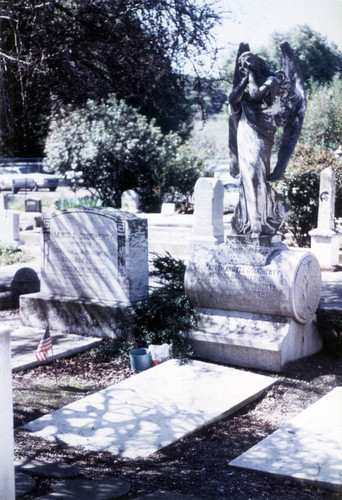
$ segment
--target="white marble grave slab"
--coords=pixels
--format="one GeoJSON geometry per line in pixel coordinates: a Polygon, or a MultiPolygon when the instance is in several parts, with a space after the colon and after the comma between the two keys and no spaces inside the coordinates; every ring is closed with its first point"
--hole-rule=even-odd
{"type": "Polygon", "coordinates": [[[342,387],[337,387],[294,418],[287,424],[237,458],[232,461],[229,465],[242,468],[251,469],[298,479],[313,481],[318,485],[325,486],[342,487],[342,387]]]}
{"type": "Polygon", "coordinates": [[[196,361],[183,365],[176,360],[170,360],[87,397],[29,423],[26,428],[37,436],[50,440],[57,438],[72,446],[79,445],[91,451],[106,451],[130,458],[146,457],[208,423],[234,412],[256,398],[275,382],[273,378],[227,367],[196,361]]]}

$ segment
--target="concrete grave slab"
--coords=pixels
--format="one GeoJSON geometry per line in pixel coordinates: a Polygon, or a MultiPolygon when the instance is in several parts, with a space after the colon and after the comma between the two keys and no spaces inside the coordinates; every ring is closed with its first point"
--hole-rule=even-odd
{"type": "MultiPolygon", "coordinates": [[[[31,368],[39,364],[35,356],[36,350],[45,330],[45,329],[26,327],[21,327],[11,331],[11,349],[12,357],[11,364],[12,370],[16,371],[31,368]]],[[[53,351],[49,351],[46,362],[50,362],[52,358],[57,359],[75,354],[91,348],[102,342],[97,338],[55,332],[51,332],[51,336],[53,345],[53,351]]]]}
{"type": "Polygon", "coordinates": [[[232,413],[255,399],[274,383],[275,379],[270,377],[197,361],[182,365],[176,360],[170,360],[78,401],[29,423],[24,427],[35,435],[50,440],[59,439],[71,446],[81,446],[88,450],[97,451],[108,451],[114,454],[130,458],[146,457],[177,440],[207,424],[232,413]]]}
{"type": "Polygon", "coordinates": [[[337,387],[301,413],[281,428],[237,458],[230,462],[231,466],[261,471],[297,479],[313,481],[317,485],[328,487],[342,488],[342,387],[337,387]]]}

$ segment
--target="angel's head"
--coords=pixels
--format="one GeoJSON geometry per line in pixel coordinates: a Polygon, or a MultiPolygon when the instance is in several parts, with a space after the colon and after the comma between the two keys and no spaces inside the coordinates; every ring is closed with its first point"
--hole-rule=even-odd
{"type": "Polygon", "coordinates": [[[264,60],[257,55],[253,53],[248,51],[249,52],[243,52],[239,58],[238,62],[240,71],[243,74],[249,71],[253,72],[253,73],[257,79],[270,75],[264,60]]]}

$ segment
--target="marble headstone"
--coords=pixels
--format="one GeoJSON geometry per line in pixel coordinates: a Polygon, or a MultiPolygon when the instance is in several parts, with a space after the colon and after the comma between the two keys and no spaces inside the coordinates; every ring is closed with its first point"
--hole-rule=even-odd
{"type": "Polygon", "coordinates": [[[7,210],[0,210],[0,240],[14,245],[20,243],[20,220],[19,213],[14,212],[7,210]]]}
{"type": "Polygon", "coordinates": [[[41,328],[49,326],[51,330],[102,337],[119,338],[129,334],[130,322],[130,307],[138,301],[146,299],[148,295],[148,255],[147,220],[124,211],[108,208],[80,209],[75,208],[58,212],[43,217],[42,231],[42,255],[41,290],[38,294],[20,295],[20,317],[23,325],[41,328]]]}
{"type": "Polygon", "coordinates": [[[43,220],[43,259],[41,292],[45,294],[59,295],[77,298],[93,299],[131,303],[146,298],[148,291],[148,265],[147,224],[145,219],[138,218],[132,214],[123,211],[111,209],[72,209],[45,216],[43,220]]]}
{"type": "Polygon", "coordinates": [[[139,211],[140,198],[138,194],[135,190],[130,189],[123,192],[121,199],[121,202],[122,210],[133,213],[135,213],[139,211]]]}
{"type": "MultiPolygon", "coordinates": [[[[319,303],[321,291],[321,273],[319,264],[315,256],[310,252],[299,252],[288,249],[282,242],[279,234],[262,235],[256,234],[227,234],[224,242],[213,244],[213,224],[212,217],[205,217],[205,214],[213,214],[213,207],[217,206],[210,196],[203,196],[201,210],[203,214],[195,223],[195,235],[200,233],[200,237],[195,236],[191,244],[184,279],[185,291],[190,302],[194,306],[196,317],[196,326],[187,333],[196,355],[205,359],[247,367],[275,371],[281,371],[286,363],[318,352],[323,345],[317,329],[315,313],[319,303]]],[[[220,186],[213,178],[212,191],[209,183],[203,182],[203,193],[209,192],[215,197],[217,185],[220,204],[221,200],[220,186]]],[[[223,213],[217,209],[215,213],[217,228],[223,224],[223,213]]]]}
{"type": "Polygon", "coordinates": [[[197,180],[194,190],[195,205],[194,212],[194,235],[192,241],[194,243],[202,243],[208,245],[217,245],[223,242],[224,237],[223,216],[223,209],[224,187],[221,181],[216,178],[206,178],[204,177],[197,180]]]}

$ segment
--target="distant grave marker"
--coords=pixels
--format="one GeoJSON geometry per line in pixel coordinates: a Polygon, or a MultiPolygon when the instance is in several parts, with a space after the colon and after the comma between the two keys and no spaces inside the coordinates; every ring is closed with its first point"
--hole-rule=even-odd
{"type": "Polygon", "coordinates": [[[311,239],[311,249],[317,258],[322,268],[327,268],[339,264],[339,244],[340,234],[335,228],[335,196],[336,176],[334,171],[331,167],[327,167],[320,174],[319,207],[317,228],[309,232],[311,239]]]}
{"type": "Polygon", "coordinates": [[[40,199],[26,199],[25,202],[25,212],[41,212],[42,210],[42,203],[40,199]]]}

